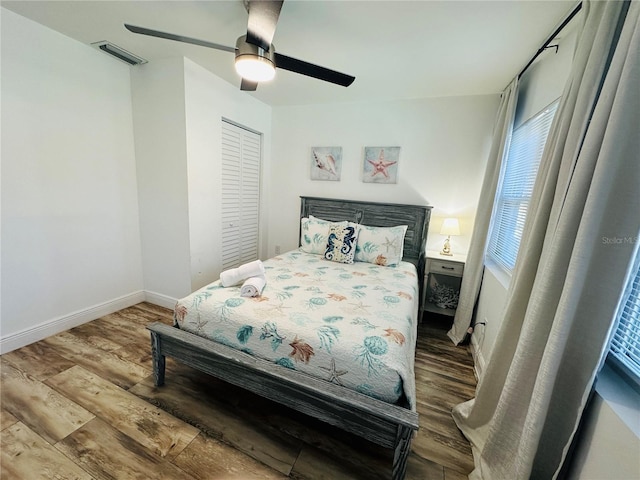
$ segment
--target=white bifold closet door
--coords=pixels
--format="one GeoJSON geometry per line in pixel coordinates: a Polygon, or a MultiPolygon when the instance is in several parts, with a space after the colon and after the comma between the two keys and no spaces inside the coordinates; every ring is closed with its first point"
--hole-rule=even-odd
{"type": "Polygon", "coordinates": [[[242,264],[258,259],[260,185],[261,135],[223,120],[222,125],[222,264],[223,270],[237,267],[242,264]]]}

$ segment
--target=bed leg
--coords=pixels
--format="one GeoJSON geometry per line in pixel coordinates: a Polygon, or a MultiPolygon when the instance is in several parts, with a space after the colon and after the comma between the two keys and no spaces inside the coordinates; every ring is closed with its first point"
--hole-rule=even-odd
{"type": "Polygon", "coordinates": [[[155,332],[151,332],[151,341],[152,359],[154,379],[154,384],[158,387],[164,385],[165,371],[165,356],[161,354],[160,345],[160,339],[159,335],[155,332]]]}
{"type": "Polygon", "coordinates": [[[394,451],[394,456],[392,470],[392,480],[400,480],[404,479],[406,472],[408,456],[410,452],[411,442],[413,434],[413,430],[407,427],[398,426],[394,451]]]}

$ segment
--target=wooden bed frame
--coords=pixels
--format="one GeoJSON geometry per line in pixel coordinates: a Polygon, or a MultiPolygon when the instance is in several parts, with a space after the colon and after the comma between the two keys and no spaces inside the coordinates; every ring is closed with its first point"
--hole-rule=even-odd
{"type": "MultiPolygon", "coordinates": [[[[392,470],[392,480],[404,479],[413,431],[418,429],[418,414],[405,406],[390,404],[351,390],[254,357],[232,348],[162,323],[155,323],[148,326],[150,330],[155,386],[164,385],[165,369],[165,357],[169,356],[187,365],[218,378],[362,437],[377,444],[394,450],[392,470]]],[[[421,206],[301,197],[301,218],[311,215],[330,221],[348,220],[366,225],[384,227],[408,224],[405,240],[403,259],[414,263],[418,269],[421,305],[425,258],[425,248],[431,207],[421,206]]]]}

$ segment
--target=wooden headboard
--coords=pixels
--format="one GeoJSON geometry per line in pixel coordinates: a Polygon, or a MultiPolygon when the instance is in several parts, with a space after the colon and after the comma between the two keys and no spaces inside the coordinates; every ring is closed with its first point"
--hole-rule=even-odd
{"type": "MultiPolygon", "coordinates": [[[[403,260],[408,261],[416,265],[420,279],[424,277],[426,243],[432,206],[370,202],[312,197],[301,196],[301,218],[311,215],[330,221],[341,221],[345,220],[369,226],[386,227],[401,225],[408,225],[404,241],[403,260]]],[[[423,283],[419,280],[421,288],[423,283]]]]}

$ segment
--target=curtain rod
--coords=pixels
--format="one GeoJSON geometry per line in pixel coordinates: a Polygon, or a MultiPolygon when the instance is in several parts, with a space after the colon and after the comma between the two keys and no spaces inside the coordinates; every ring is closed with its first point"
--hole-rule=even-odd
{"type": "Polygon", "coordinates": [[[543,45],[534,55],[518,75],[518,80],[525,72],[537,58],[549,45],[553,40],[565,27],[575,16],[582,8],[582,2],[580,2],[573,10],[568,16],[561,24],[551,35],[543,45]]]}

